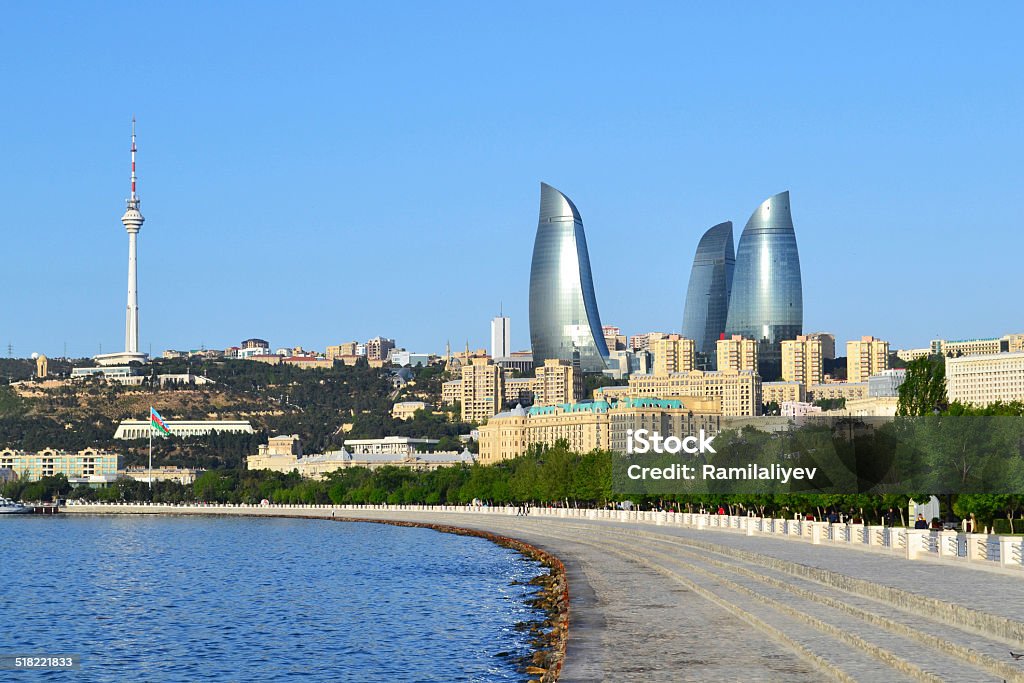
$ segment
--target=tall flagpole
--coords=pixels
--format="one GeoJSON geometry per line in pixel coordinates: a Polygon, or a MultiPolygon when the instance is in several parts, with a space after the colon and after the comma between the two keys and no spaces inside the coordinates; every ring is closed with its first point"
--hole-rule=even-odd
{"type": "Polygon", "coordinates": [[[152,422],[153,418],[152,413],[152,406],[151,408],[150,420],[149,439],[149,474],[148,478],[150,491],[152,488],[152,482],[153,484],[152,475],[152,439],[153,427],[152,422]]]}

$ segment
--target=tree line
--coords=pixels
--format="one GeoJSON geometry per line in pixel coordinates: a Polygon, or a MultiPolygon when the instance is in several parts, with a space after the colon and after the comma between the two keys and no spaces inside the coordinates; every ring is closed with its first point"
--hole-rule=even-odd
{"type": "MultiPolygon", "coordinates": [[[[90,501],[175,503],[204,502],[259,504],[264,499],[279,504],[467,504],[476,499],[494,505],[516,505],[528,502],[538,506],[615,507],[626,501],[641,508],[688,512],[724,510],[727,514],[790,518],[809,515],[824,520],[833,512],[867,523],[907,524],[912,521],[904,517],[911,496],[920,501],[926,496],[903,493],[814,494],[794,493],[663,495],[622,495],[612,492],[612,453],[597,451],[586,454],[573,453],[561,444],[546,448],[534,448],[529,454],[491,466],[471,465],[420,471],[390,466],[372,470],[360,467],[340,469],[320,480],[304,479],[296,473],[240,470],[210,470],[200,475],[192,485],[156,481],[152,489],[144,482],[124,478],[105,488],[72,487],[62,474],[35,482],[9,482],[0,489],[1,494],[14,499],[49,500],[66,497],[90,501]]],[[[1024,506],[1024,496],[1008,494],[963,494],[950,497],[944,516],[966,517],[972,514],[987,527],[1001,520],[1001,531],[1024,531],[1020,519],[1024,506]]]]}

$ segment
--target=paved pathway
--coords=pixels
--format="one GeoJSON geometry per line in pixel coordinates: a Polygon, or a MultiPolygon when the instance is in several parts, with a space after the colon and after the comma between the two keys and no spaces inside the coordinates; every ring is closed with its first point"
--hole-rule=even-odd
{"type": "MultiPolygon", "coordinates": [[[[561,681],[886,681],[1024,681],[1024,664],[1011,660],[1008,650],[1024,651],[1024,577],[927,562],[911,562],[894,556],[767,537],[748,537],[734,533],[603,521],[377,509],[335,512],[339,516],[451,524],[515,537],[554,553],[567,565],[571,598],[570,639],[561,681]]],[[[266,512],[330,516],[330,510],[270,510],[266,512]]]]}

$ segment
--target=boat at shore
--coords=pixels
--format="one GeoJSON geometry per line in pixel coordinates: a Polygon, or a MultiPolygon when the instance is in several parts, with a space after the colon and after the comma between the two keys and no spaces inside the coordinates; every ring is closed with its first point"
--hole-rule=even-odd
{"type": "Polygon", "coordinates": [[[19,502],[16,502],[10,499],[0,497],[0,514],[29,514],[33,512],[33,508],[25,505],[19,502]]]}

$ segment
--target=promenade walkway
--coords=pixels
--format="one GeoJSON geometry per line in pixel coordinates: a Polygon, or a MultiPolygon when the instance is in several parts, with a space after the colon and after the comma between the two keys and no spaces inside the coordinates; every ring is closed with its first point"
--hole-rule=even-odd
{"type": "Polygon", "coordinates": [[[67,512],[140,512],[266,514],[413,521],[466,527],[521,539],[557,555],[567,567],[571,600],[569,644],[561,681],[996,681],[1024,681],[1024,664],[1011,659],[1009,651],[1024,651],[1024,572],[979,569],[949,562],[913,562],[892,553],[806,543],[770,536],[750,536],[728,531],[605,520],[472,512],[428,510],[313,508],[161,508],[157,506],[75,506],[67,512]]]}

